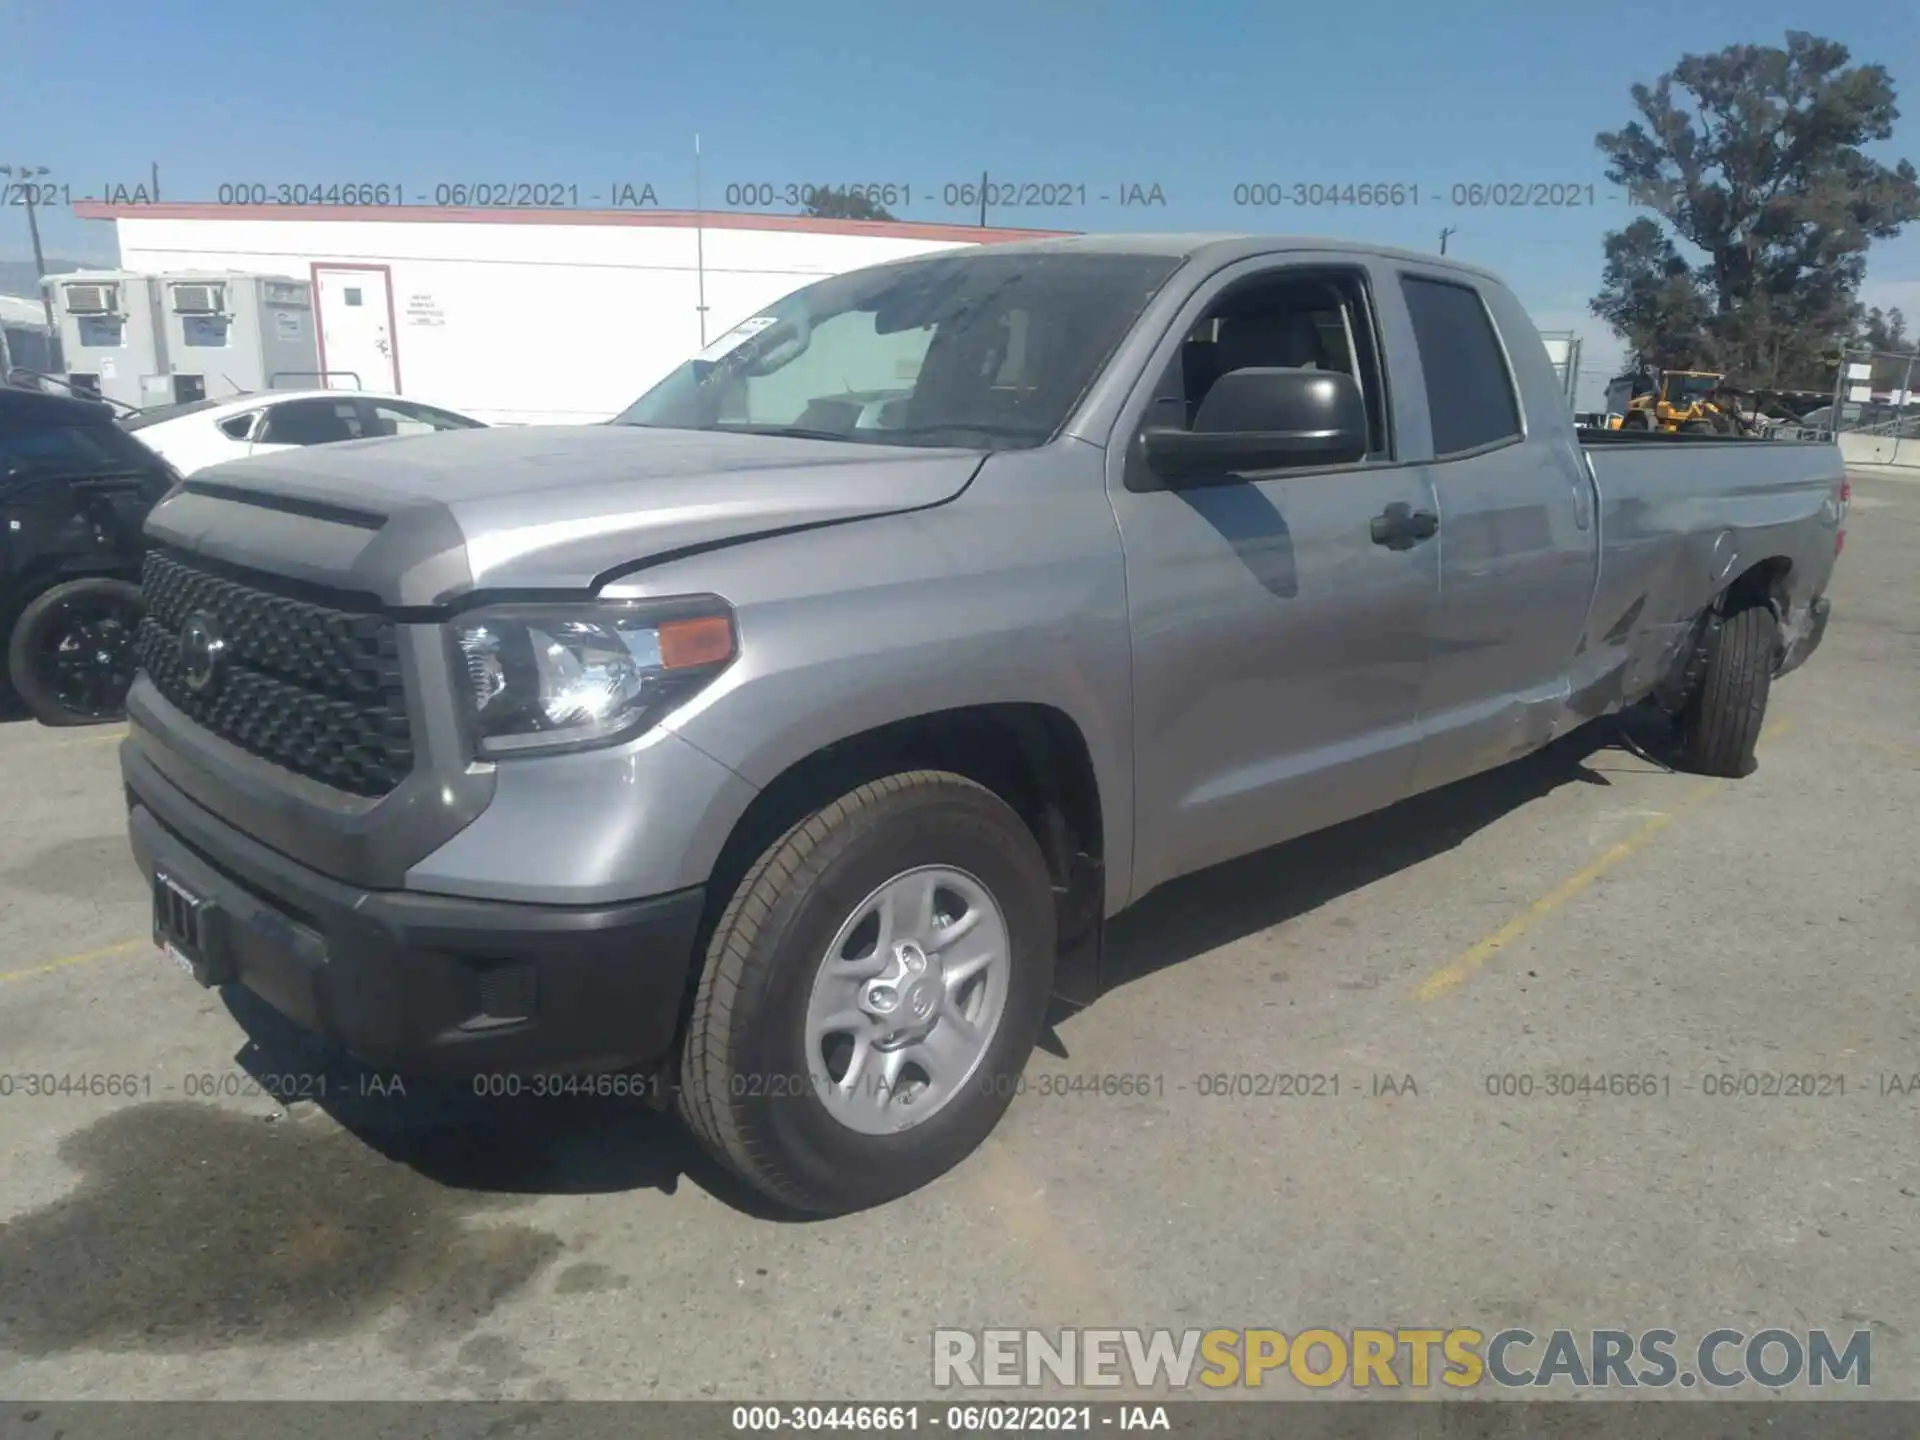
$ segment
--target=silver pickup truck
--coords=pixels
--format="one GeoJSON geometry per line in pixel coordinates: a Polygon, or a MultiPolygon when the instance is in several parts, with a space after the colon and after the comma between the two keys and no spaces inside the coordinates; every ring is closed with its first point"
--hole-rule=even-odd
{"type": "Polygon", "coordinates": [[[412,1073],[644,1076],[721,1161],[788,1206],[842,1212],[907,1192],[960,1161],[999,1122],[1054,997],[1084,1004],[1098,994],[1103,923],[1166,881],[1497,766],[1595,718],[1645,700],[1671,712],[1683,763],[1716,776],[1746,773],[1772,681],[1819,643],[1850,493],[1835,446],[1684,436],[1581,442],[1534,325],[1494,275],[1433,256],[1299,238],[1119,236],[957,249],[820,280],[731,330],[605,425],[491,430],[355,442],[219,466],[179,485],[150,517],[141,661],[121,755],[134,853],[153,882],[155,941],[203,985],[237,984],[364,1061],[412,1073]]]}

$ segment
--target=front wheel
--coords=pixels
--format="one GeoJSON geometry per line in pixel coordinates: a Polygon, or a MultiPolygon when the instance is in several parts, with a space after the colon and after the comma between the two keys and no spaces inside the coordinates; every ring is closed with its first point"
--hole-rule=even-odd
{"type": "Polygon", "coordinates": [[[40,722],[51,727],[106,723],[121,719],[137,665],[135,643],[141,610],[141,594],[135,584],[97,575],[55,585],[25,607],[13,629],[8,648],[8,677],[18,698],[40,722]]]}
{"type": "Polygon", "coordinates": [[[917,1189],[956,1165],[984,1141],[1008,1106],[1040,1030],[1052,984],[1055,929],[1049,871],[1022,819],[994,793],[956,774],[914,770],[862,785],[798,823],[763,853],[740,883],[711,937],[682,1053],[679,1112],[707,1150],[750,1184],[792,1208],[838,1214],[880,1203],[917,1189]]]}

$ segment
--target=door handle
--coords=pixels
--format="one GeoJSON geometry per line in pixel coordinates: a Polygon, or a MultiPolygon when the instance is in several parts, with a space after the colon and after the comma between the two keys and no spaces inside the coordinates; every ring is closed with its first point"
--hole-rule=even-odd
{"type": "Polygon", "coordinates": [[[1405,550],[1437,533],[1440,522],[1436,514],[1426,511],[1414,511],[1406,502],[1393,502],[1379,515],[1370,520],[1370,534],[1373,542],[1394,550],[1405,550]]]}

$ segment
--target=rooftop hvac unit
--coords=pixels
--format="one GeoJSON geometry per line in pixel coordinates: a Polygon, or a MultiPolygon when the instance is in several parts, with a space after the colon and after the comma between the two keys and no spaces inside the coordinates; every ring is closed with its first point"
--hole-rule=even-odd
{"type": "Polygon", "coordinates": [[[225,314],[224,288],[221,284],[203,283],[178,283],[171,286],[174,313],[187,316],[216,316],[225,314]]]}
{"type": "Polygon", "coordinates": [[[118,286],[112,283],[75,283],[64,286],[67,312],[74,315],[95,316],[119,315],[118,286]]]}

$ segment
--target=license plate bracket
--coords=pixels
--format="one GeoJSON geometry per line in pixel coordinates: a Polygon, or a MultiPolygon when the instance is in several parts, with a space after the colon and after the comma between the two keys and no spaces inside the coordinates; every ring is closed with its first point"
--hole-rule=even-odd
{"type": "Polygon", "coordinates": [[[231,965],[220,942],[219,912],[212,902],[164,868],[156,868],[153,879],[153,941],[166,957],[203,987],[211,987],[232,981],[231,965]]]}

